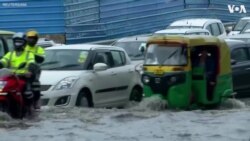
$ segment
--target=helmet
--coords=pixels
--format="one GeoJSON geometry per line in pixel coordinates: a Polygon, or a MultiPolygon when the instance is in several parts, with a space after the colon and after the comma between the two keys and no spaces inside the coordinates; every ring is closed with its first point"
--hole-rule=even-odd
{"type": "Polygon", "coordinates": [[[38,32],[34,30],[31,30],[27,32],[26,35],[27,39],[27,43],[29,46],[34,47],[36,44],[38,40],[38,32]]]}
{"type": "Polygon", "coordinates": [[[27,32],[26,35],[28,37],[37,37],[38,39],[38,32],[34,30],[31,30],[27,32]]]}
{"type": "Polygon", "coordinates": [[[15,33],[12,38],[13,39],[14,47],[16,51],[22,51],[26,45],[26,38],[24,33],[20,32],[16,33],[15,33]]]}
{"type": "Polygon", "coordinates": [[[25,34],[21,32],[18,32],[14,34],[12,38],[14,41],[14,39],[18,39],[25,40],[26,42],[25,34]]]}

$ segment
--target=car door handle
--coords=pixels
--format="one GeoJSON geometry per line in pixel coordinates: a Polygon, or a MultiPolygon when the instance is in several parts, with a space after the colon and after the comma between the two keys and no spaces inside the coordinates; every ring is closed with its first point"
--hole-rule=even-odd
{"type": "Polygon", "coordinates": [[[250,68],[246,68],[245,70],[250,71],[250,68]]]}
{"type": "Polygon", "coordinates": [[[133,69],[129,69],[128,72],[131,73],[133,72],[133,69]]]}
{"type": "Polygon", "coordinates": [[[118,74],[116,72],[112,72],[111,75],[114,76],[118,74]]]}

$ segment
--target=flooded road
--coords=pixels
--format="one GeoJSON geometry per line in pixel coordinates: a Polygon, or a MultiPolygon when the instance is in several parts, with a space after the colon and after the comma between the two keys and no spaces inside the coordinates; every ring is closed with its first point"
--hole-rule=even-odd
{"type": "Polygon", "coordinates": [[[205,111],[201,110],[187,111],[172,111],[163,109],[165,103],[157,99],[153,99],[149,100],[146,100],[140,103],[131,103],[124,109],[99,109],[77,108],[52,108],[44,107],[39,115],[35,119],[29,120],[13,120],[3,113],[0,114],[0,141],[16,141],[20,140],[31,141],[115,141],[190,141],[250,141],[250,99],[234,100],[236,99],[230,100],[222,104],[221,108],[217,110],[209,110],[205,111]]]}

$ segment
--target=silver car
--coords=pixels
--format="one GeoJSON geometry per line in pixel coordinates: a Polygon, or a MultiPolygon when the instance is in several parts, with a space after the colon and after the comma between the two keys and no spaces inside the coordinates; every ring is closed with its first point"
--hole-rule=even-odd
{"type": "Polygon", "coordinates": [[[75,45],[67,45],[50,47],[45,49],[45,62],[41,65],[42,71],[40,79],[42,86],[42,105],[57,106],[70,106],[103,107],[124,106],[129,100],[140,101],[142,98],[142,86],[139,73],[135,69],[126,53],[122,48],[110,46],[89,44],[79,44],[75,45]]]}

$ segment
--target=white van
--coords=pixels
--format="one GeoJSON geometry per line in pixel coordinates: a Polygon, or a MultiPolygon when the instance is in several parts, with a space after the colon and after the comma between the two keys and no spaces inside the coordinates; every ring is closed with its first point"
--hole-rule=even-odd
{"type": "Polygon", "coordinates": [[[186,19],[178,20],[170,24],[167,28],[168,29],[185,28],[196,28],[207,29],[211,34],[211,35],[220,37],[224,37],[226,36],[226,32],[223,23],[219,19],[201,18],[189,18],[191,19],[186,19]]]}

